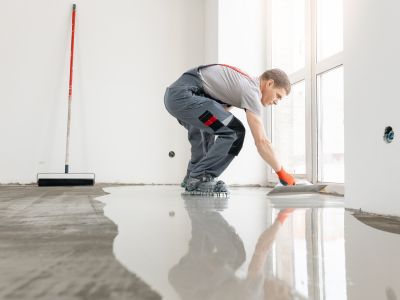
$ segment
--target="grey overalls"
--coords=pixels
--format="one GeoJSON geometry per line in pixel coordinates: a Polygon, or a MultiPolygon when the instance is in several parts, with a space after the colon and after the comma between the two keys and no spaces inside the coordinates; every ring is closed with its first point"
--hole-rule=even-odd
{"type": "Polygon", "coordinates": [[[205,94],[199,70],[208,66],[201,66],[185,72],[180,78],[167,88],[164,99],[165,106],[169,113],[177,119],[179,123],[188,130],[188,138],[191,145],[191,158],[188,165],[187,174],[193,177],[209,174],[217,178],[228,166],[232,161],[234,157],[238,155],[242,147],[245,135],[245,129],[243,125],[234,115],[229,112],[225,111],[223,103],[205,94]]]}

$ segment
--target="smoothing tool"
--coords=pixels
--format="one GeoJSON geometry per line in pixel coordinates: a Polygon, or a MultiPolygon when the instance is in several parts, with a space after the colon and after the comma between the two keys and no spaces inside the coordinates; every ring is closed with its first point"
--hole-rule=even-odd
{"type": "Polygon", "coordinates": [[[306,180],[302,180],[295,184],[296,185],[289,186],[285,186],[280,183],[279,183],[266,195],[270,196],[286,194],[307,194],[318,193],[328,185],[324,184],[312,184],[306,180]]]}

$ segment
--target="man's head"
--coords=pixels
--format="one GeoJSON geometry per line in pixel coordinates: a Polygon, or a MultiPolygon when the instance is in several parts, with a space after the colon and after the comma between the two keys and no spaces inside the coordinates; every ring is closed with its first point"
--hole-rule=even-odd
{"type": "Polygon", "coordinates": [[[284,97],[290,94],[291,88],[290,80],[285,72],[279,69],[272,69],[264,72],[260,77],[260,88],[262,95],[261,101],[263,106],[275,104],[284,97]]]}

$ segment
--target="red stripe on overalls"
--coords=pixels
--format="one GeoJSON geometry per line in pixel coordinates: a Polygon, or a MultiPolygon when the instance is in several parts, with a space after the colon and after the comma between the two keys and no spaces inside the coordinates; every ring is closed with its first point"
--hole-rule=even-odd
{"type": "Polygon", "coordinates": [[[251,78],[251,76],[238,68],[230,65],[224,64],[208,64],[210,65],[206,65],[199,67],[201,68],[199,69],[204,68],[212,66],[223,66],[231,69],[235,71],[240,73],[241,74],[246,77],[251,78]]]}
{"type": "Polygon", "coordinates": [[[210,117],[204,124],[207,126],[210,126],[211,125],[217,120],[215,116],[210,117]]]}
{"type": "Polygon", "coordinates": [[[250,78],[250,75],[249,75],[243,71],[236,67],[225,64],[217,64],[219,65],[227,67],[234,70],[247,77],[250,78]]]}

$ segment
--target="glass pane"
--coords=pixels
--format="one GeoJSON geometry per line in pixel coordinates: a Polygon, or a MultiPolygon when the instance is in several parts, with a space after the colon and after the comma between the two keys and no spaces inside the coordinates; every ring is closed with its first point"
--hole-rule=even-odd
{"type": "Polygon", "coordinates": [[[318,119],[319,126],[318,161],[318,180],[324,182],[331,182],[344,183],[344,119],[343,86],[343,67],[339,67],[330,71],[323,73],[317,77],[317,87],[319,112],[318,119]]]}
{"type": "Polygon", "coordinates": [[[272,0],[272,66],[275,68],[280,68],[289,74],[302,68],[305,66],[305,0],[272,0]]]}
{"type": "Polygon", "coordinates": [[[343,50],[343,0],[317,0],[317,60],[319,61],[323,59],[333,55],[343,50]]]}
{"type": "Polygon", "coordinates": [[[293,174],[305,174],[306,170],[305,141],[305,82],[302,81],[292,86],[292,90],[289,96],[280,101],[278,105],[273,107],[272,114],[272,141],[278,157],[283,165],[285,170],[293,174]]]}

